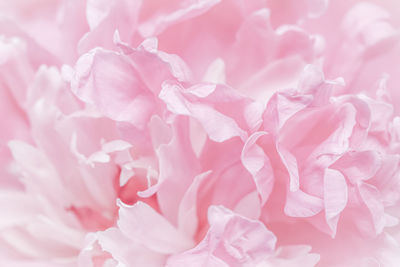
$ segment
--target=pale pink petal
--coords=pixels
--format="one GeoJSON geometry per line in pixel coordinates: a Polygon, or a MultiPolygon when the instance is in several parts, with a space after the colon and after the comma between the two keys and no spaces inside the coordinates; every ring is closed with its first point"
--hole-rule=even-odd
{"type": "Polygon", "coordinates": [[[228,51],[228,53],[224,59],[227,63],[227,82],[237,87],[242,91],[255,99],[260,100],[264,97],[270,97],[276,90],[289,88],[295,82],[304,66],[310,62],[317,52],[315,48],[317,45],[317,38],[306,33],[300,28],[294,25],[284,25],[274,30],[270,24],[270,20],[271,12],[267,9],[260,9],[248,16],[239,29],[236,35],[236,40],[228,51]],[[293,75],[293,77],[287,76],[281,71],[283,69],[293,75]],[[246,51],[246,57],[237,57],[242,51],[246,51]],[[291,45],[294,43],[298,44],[295,46],[291,45]],[[269,88],[272,92],[268,93],[269,88]]]}
{"type": "Polygon", "coordinates": [[[268,158],[264,153],[264,152],[256,143],[258,138],[268,133],[264,132],[257,132],[250,136],[243,148],[241,159],[242,163],[246,168],[252,175],[256,185],[261,202],[261,205],[264,205],[268,198],[272,190],[274,182],[274,175],[270,160],[268,158]]]}
{"type": "Polygon", "coordinates": [[[123,264],[126,266],[145,265],[151,267],[162,267],[165,260],[165,256],[154,251],[153,251],[146,247],[132,236],[132,238],[128,235],[123,234],[120,229],[114,228],[110,228],[106,230],[107,231],[96,233],[99,244],[103,250],[111,254],[113,259],[117,260],[119,264],[123,264]]]}
{"type": "Polygon", "coordinates": [[[113,37],[116,30],[120,33],[123,39],[131,43],[134,35],[137,29],[138,12],[139,12],[142,1],[113,0],[109,1],[95,1],[89,0],[86,4],[86,16],[90,29],[90,31],[83,35],[78,44],[78,50],[81,55],[98,46],[115,51],[116,47],[113,42],[113,37]]]}
{"type": "Polygon", "coordinates": [[[7,192],[0,192],[0,196],[1,214],[2,219],[0,225],[0,229],[3,229],[7,227],[11,227],[17,224],[22,224],[27,222],[40,210],[39,205],[34,198],[28,196],[22,192],[7,192]],[[12,203],[12,205],[9,204],[12,203]]]}
{"type": "Polygon", "coordinates": [[[193,266],[208,266],[208,262],[212,266],[254,266],[264,260],[273,253],[276,241],[275,236],[262,224],[258,221],[246,219],[221,206],[211,206],[208,215],[210,226],[208,233],[198,246],[181,254],[173,256],[168,259],[167,266],[184,266],[184,264],[196,264],[193,266]]]}
{"type": "Polygon", "coordinates": [[[295,191],[299,190],[300,181],[298,169],[298,165],[296,157],[286,149],[282,147],[277,142],[277,150],[282,161],[288,172],[289,176],[289,190],[294,192],[295,191]]]}
{"type": "Polygon", "coordinates": [[[136,50],[121,41],[117,30],[114,35],[114,40],[121,50],[131,61],[136,70],[142,79],[142,80],[155,95],[159,94],[163,82],[169,80],[176,80],[183,82],[187,82],[192,79],[192,75],[191,71],[183,60],[175,54],[171,54],[158,50],[158,42],[157,38],[149,38],[144,40],[136,50]],[[157,72],[153,71],[157,68],[157,72]]]}
{"type": "Polygon", "coordinates": [[[195,236],[198,226],[197,209],[197,204],[198,192],[199,188],[204,182],[203,180],[207,179],[211,172],[209,171],[199,175],[194,178],[193,182],[190,186],[185,193],[179,206],[178,221],[178,227],[183,231],[189,236],[195,236]]]}
{"type": "Polygon", "coordinates": [[[312,96],[304,95],[296,95],[295,92],[283,92],[281,93],[277,93],[272,96],[269,101],[266,109],[263,115],[264,123],[264,128],[270,131],[274,135],[282,128],[286,121],[298,112],[303,109],[307,107],[312,102],[313,98],[312,96]]]}
{"type": "Polygon", "coordinates": [[[322,211],[324,203],[322,199],[308,194],[300,189],[292,192],[288,190],[285,206],[284,210],[286,215],[293,217],[310,217],[315,215],[322,211]]]}
{"type": "Polygon", "coordinates": [[[202,14],[215,5],[221,1],[219,0],[203,0],[199,1],[182,1],[177,9],[178,10],[167,10],[153,18],[151,18],[144,22],[139,26],[139,31],[142,36],[148,37],[160,34],[164,29],[171,25],[188,19],[202,14]]]}
{"type": "Polygon", "coordinates": [[[176,225],[178,222],[179,206],[186,192],[192,183],[196,176],[200,174],[200,166],[195,155],[192,147],[190,143],[189,133],[184,129],[187,129],[188,121],[184,118],[176,118],[172,125],[172,138],[166,143],[159,146],[156,151],[159,161],[159,176],[157,184],[148,190],[154,189],[157,193],[157,197],[160,208],[166,218],[176,225]],[[176,166],[180,166],[180,168],[176,168],[176,166]],[[170,192],[174,192],[172,196],[170,192]]]}
{"type": "Polygon", "coordinates": [[[100,49],[96,49],[81,57],[76,66],[76,73],[71,85],[75,94],[84,101],[94,105],[107,116],[118,121],[125,121],[130,122],[140,128],[144,126],[153,110],[154,106],[151,93],[147,90],[133,66],[130,64],[129,59],[117,53],[100,49]]]}
{"type": "Polygon", "coordinates": [[[306,18],[316,18],[324,14],[330,4],[330,0],[302,0],[298,1],[292,0],[268,0],[268,5],[271,9],[275,11],[272,17],[274,24],[283,24],[294,23],[298,20],[303,20],[306,18]]]}
{"type": "Polygon", "coordinates": [[[358,152],[348,152],[333,164],[332,167],[341,171],[351,183],[356,184],[361,181],[370,179],[376,174],[381,165],[382,160],[380,155],[373,151],[362,151],[358,152]]]}
{"type": "Polygon", "coordinates": [[[359,189],[360,195],[366,206],[368,210],[369,214],[369,216],[371,216],[374,227],[374,229],[377,234],[381,233],[385,225],[384,211],[384,207],[380,200],[380,194],[377,188],[373,186],[366,183],[361,183],[361,185],[359,185],[359,189]]]}
{"type": "Polygon", "coordinates": [[[336,233],[337,224],[340,216],[340,214],[347,204],[347,200],[348,194],[346,181],[342,173],[338,171],[330,169],[326,169],[324,177],[324,198],[325,216],[328,224],[332,232],[333,237],[336,233]]]}
{"type": "Polygon", "coordinates": [[[160,214],[158,213],[145,203],[141,202],[137,202],[135,205],[131,206],[119,202],[120,209],[119,214],[118,226],[123,234],[134,240],[136,240],[148,248],[163,254],[180,252],[193,246],[193,241],[182,232],[177,229],[160,214]]]}
{"type": "Polygon", "coordinates": [[[311,247],[304,245],[299,245],[295,246],[289,246],[279,247],[276,251],[276,256],[268,259],[266,263],[257,265],[257,267],[286,267],[307,266],[311,267],[316,265],[319,261],[320,257],[319,255],[314,253],[310,253],[311,247]]]}
{"type": "Polygon", "coordinates": [[[196,102],[191,102],[185,98],[181,91],[185,90],[180,85],[164,83],[163,85],[163,89],[160,93],[159,97],[166,103],[169,110],[176,114],[190,116],[196,119],[200,122],[211,139],[218,142],[221,142],[234,137],[244,137],[246,134],[237,124],[232,118],[226,116],[215,110],[209,105],[196,102]]]}
{"type": "Polygon", "coordinates": [[[57,203],[69,201],[68,198],[62,196],[64,191],[59,179],[57,179],[58,174],[49,161],[49,160],[43,152],[28,144],[21,141],[12,141],[8,143],[14,158],[21,169],[25,172],[26,176],[25,182],[28,187],[32,187],[37,190],[42,194],[47,196],[52,202],[57,203]],[[30,160],[26,160],[27,157],[30,160]],[[52,179],[48,178],[52,177],[52,179]]]}
{"type": "Polygon", "coordinates": [[[2,86],[12,94],[15,99],[16,103],[21,106],[26,99],[26,93],[29,82],[33,80],[34,71],[33,67],[27,56],[27,44],[24,40],[17,38],[13,38],[9,39],[2,36],[0,39],[0,54],[1,52],[0,70],[2,77],[2,86]]]}

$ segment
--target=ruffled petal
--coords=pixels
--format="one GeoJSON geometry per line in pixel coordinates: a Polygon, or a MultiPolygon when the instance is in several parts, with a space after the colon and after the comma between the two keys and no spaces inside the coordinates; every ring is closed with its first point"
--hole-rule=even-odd
{"type": "Polygon", "coordinates": [[[185,266],[182,264],[196,264],[193,266],[203,266],[209,263],[213,266],[255,266],[272,254],[275,246],[276,240],[275,236],[260,222],[244,218],[221,206],[211,206],[209,210],[208,216],[210,228],[206,236],[197,247],[177,255],[173,256],[168,259],[167,266],[185,266]]]}

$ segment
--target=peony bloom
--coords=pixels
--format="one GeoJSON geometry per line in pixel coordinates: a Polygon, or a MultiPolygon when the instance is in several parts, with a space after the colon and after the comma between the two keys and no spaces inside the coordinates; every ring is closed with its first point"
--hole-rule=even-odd
{"type": "Polygon", "coordinates": [[[0,266],[117,267],[145,266],[150,267],[295,267],[400,266],[400,251],[400,79],[400,5],[394,0],[295,0],[134,0],[28,0],[0,1],[0,266]]]}

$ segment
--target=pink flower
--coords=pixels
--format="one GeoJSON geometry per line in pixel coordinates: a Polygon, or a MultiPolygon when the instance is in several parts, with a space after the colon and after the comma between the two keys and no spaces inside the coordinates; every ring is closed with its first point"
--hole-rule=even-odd
{"type": "Polygon", "coordinates": [[[94,0],[80,1],[64,0],[19,1],[0,2],[0,186],[0,266],[79,266],[83,267],[124,266],[232,266],[281,267],[300,266],[398,266],[400,245],[399,217],[400,185],[400,127],[398,94],[399,74],[399,8],[395,1],[261,0],[178,0],[166,1],[94,0]]]}

